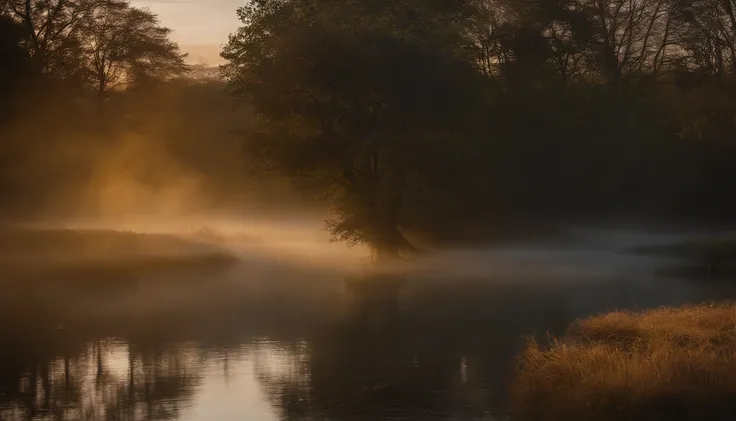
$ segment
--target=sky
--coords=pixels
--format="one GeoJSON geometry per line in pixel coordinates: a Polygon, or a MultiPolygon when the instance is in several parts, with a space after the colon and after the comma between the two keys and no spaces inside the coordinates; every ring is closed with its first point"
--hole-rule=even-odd
{"type": "Polygon", "coordinates": [[[188,60],[194,64],[202,64],[217,65],[222,63],[219,52],[228,39],[228,35],[234,31],[239,25],[236,13],[237,8],[244,4],[248,0],[132,0],[131,5],[138,7],[147,8],[158,15],[162,25],[173,29],[172,39],[180,45],[182,51],[189,54],[188,60]]]}

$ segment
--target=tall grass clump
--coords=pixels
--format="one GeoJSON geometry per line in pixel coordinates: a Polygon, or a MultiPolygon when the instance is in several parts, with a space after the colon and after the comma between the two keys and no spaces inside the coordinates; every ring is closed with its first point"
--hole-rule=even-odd
{"type": "Polygon", "coordinates": [[[565,337],[554,340],[548,348],[531,341],[521,357],[519,372],[513,386],[512,399],[514,419],[542,421],[617,420],[736,420],[736,304],[705,304],[675,309],[665,308],[639,313],[620,311],[575,322],[565,337]]]}

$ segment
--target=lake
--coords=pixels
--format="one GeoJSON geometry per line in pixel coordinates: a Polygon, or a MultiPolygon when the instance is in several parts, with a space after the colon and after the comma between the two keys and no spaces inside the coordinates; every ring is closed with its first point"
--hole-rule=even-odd
{"type": "Polygon", "coordinates": [[[244,255],[235,266],[205,274],[150,277],[127,283],[100,283],[82,288],[59,282],[29,285],[2,274],[4,285],[0,294],[0,420],[256,420],[506,420],[506,393],[515,369],[515,356],[531,337],[543,342],[550,335],[560,335],[574,319],[615,309],[636,309],[736,298],[736,289],[728,282],[655,277],[654,269],[670,261],[619,253],[623,247],[668,240],[678,237],[627,232],[614,233],[587,232],[573,241],[517,245],[493,249],[444,252],[412,268],[368,281],[339,268],[244,255]]]}

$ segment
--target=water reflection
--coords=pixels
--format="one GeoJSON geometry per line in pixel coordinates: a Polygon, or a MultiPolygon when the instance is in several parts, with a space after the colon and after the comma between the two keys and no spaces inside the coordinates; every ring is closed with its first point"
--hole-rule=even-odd
{"type": "Polygon", "coordinates": [[[293,367],[284,374],[260,375],[259,380],[264,383],[283,419],[428,419],[469,419],[489,416],[492,393],[489,389],[489,372],[482,374],[483,368],[475,363],[489,357],[490,348],[482,336],[464,342],[463,321],[455,319],[431,320],[416,317],[416,307],[426,303],[402,300],[409,292],[403,279],[385,278],[348,285],[352,306],[346,318],[328,330],[317,333],[293,360],[293,367]]]}
{"type": "Polygon", "coordinates": [[[51,357],[46,360],[30,359],[13,361],[13,366],[7,370],[3,369],[1,411],[2,419],[39,419],[72,420],[86,419],[163,420],[176,419],[192,399],[195,389],[201,380],[202,354],[196,347],[177,347],[164,350],[140,349],[132,344],[111,340],[99,340],[88,343],[73,356],[51,357]]]}
{"type": "Polygon", "coordinates": [[[547,333],[561,333],[574,318],[617,308],[640,308],[736,296],[730,284],[714,284],[650,277],[618,279],[556,279],[549,277],[518,280],[428,280],[411,276],[345,280],[336,275],[279,269],[257,270],[251,267],[214,279],[141,283],[109,293],[102,290],[81,295],[72,289],[42,289],[21,285],[7,286],[0,294],[0,420],[293,420],[355,420],[408,419],[412,420],[499,419],[505,416],[505,393],[515,365],[513,358],[530,334],[543,339],[547,333]]]}

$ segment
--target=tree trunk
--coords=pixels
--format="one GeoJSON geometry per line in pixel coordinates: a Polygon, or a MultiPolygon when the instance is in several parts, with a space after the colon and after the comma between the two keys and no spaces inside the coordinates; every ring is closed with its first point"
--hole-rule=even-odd
{"type": "Polygon", "coordinates": [[[415,248],[406,238],[400,230],[399,217],[400,212],[403,201],[403,194],[397,194],[390,199],[384,206],[383,214],[376,222],[381,225],[376,227],[379,234],[374,246],[375,250],[375,256],[377,261],[386,261],[395,260],[402,257],[402,254],[416,252],[415,248]]]}

